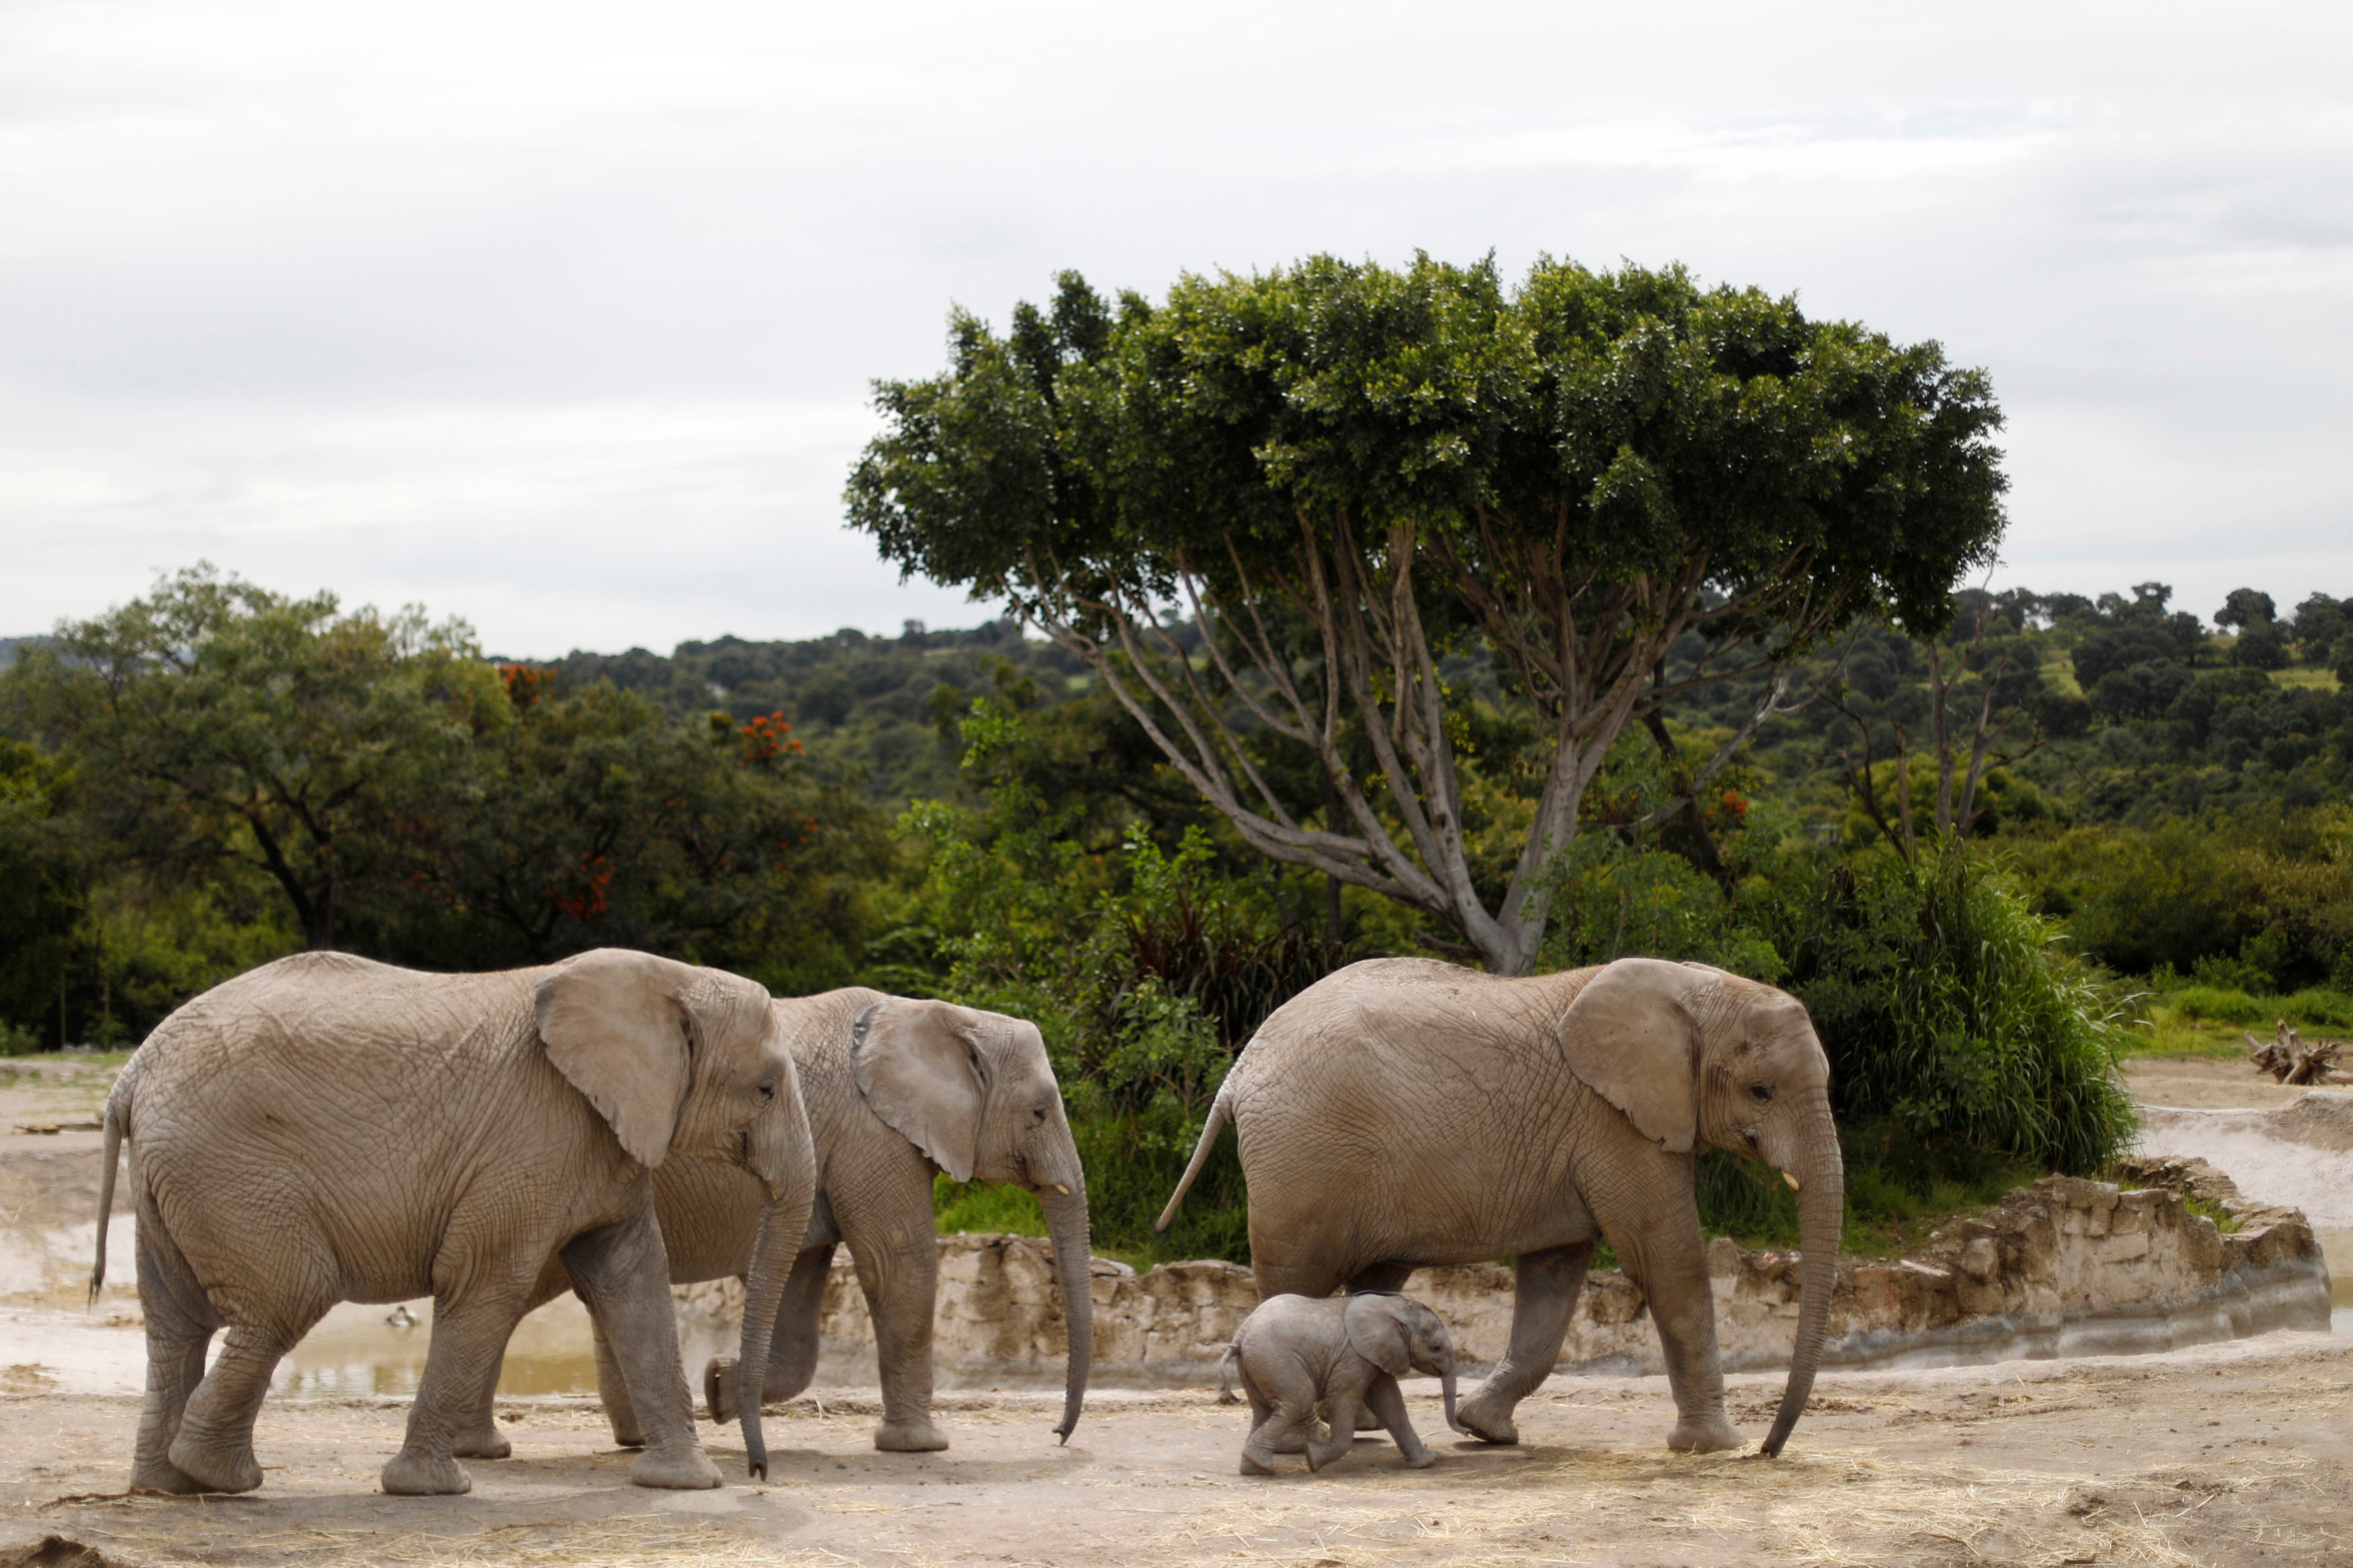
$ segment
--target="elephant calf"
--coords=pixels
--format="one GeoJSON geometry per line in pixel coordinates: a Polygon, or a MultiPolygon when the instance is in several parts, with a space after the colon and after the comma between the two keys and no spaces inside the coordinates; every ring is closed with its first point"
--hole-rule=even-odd
{"type": "Polygon", "coordinates": [[[1272,1475],[1274,1456],[1303,1440],[1309,1468],[1316,1471],[1350,1451],[1360,1409],[1367,1409],[1388,1428],[1409,1468],[1427,1468],[1435,1458],[1410,1425],[1398,1379],[1412,1371],[1440,1377],[1449,1426],[1468,1435],[1456,1417],[1455,1352],[1448,1329],[1431,1308],[1397,1293],[1369,1292],[1340,1297],[1273,1296],[1261,1304],[1238,1330],[1230,1350],[1251,1408],[1252,1426],[1242,1450],[1239,1471],[1245,1475],[1272,1475]],[[1329,1430],[1321,1442],[1312,1436],[1317,1403],[1324,1404],[1329,1430]]]}

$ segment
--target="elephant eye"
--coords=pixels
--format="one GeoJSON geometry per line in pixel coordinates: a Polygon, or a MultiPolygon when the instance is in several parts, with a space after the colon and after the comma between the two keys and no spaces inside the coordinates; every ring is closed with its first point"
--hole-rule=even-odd
{"type": "Polygon", "coordinates": [[[1748,1092],[1752,1100],[1760,1104],[1767,1102],[1772,1099],[1772,1090],[1768,1085],[1760,1083],[1750,1086],[1748,1092]]]}
{"type": "Polygon", "coordinates": [[[763,1101],[772,1100],[776,1093],[776,1083],[771,1079],[761,1081],[757,1086],[759,1097],[763,1101]]]}

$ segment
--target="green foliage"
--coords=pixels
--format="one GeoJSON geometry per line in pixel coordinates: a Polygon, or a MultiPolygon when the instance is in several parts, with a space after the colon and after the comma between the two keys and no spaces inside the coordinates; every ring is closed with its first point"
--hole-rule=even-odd
{"type": "Polygon", "coordinates": [[[1757,899],[1761,924],[1790,966],[1786,986],[1808,1006],[1832,1061],[1834,1099],[1843,1120],[1894,1121],[1924,1149],[1982,1152],[2078,1173],[2099,1170],[2131,1137],[2135,1121],[2116,1064],[2127,1041],[2119,1009],[2062,946],[2059,927],[2031,913],[1967,845],[1936,846],[1915,868],[1889,855],[1871,855],[1792,877],[1786,869],[1757,899]]]}
{"type": "MultiPolygon", "coordinates": [[[[1698,285],[1679,268],[1596,272],[1545,258],[1510,289],[1490,261],[1457,268],[1419,257],[1401,270],[1318,256],[1271,273],[1182,277],[1158,304],[1130,294],[1114,309],[1071,272],[1049,311],[1022,305],[1005,336],[958,310],[944,374],[875,386],[886,430],[868,446],[849,483],[849,518],[906,570],[997,598],[1086,659],[1194,787],[1258,854],[1338,877],[1428,915],[1497,971],[1521,973],[1537,955],[1548,897],[1544,859],[1575,837],[1586,749],[1607,750],[1686,627],[1738,664],[1770,663],[1866,615],[1931,629],[1949,617],[1956,575],[1990,556],[2002,524],[1995,405],[1983,373],[1947,366],[1936,344],[1901,345],[1852,323],[1809,321],[1791,298],[1698,285]],[[1440,661],[1479,661],[1545,741],[1525,777],[1470,777],[1452,752],[1474,728],[1440,661]],[[1180,604],[1194,624],[1171,629],[1164,611],[1180,604]]],[[[1723,679],[1725,660],[1687,661],[1685,685],[1723,679]]]]}
{"type": "Polygon", "coordinates": [[[934,1180],[934,1226],[938,1234],[1006,1234],[1039,1237],[1049,1234],[1042,1210],[1035,1195],[1018,1186],[975,1182],[960,1183],[943,1173],[934,1180]]]}
{"type": "Polygon", "coordinates": [[[2237,1025],[2252,1028],[2267,1028],[2278,1019],[2303,1026],[2325,1028],[2353,1028],[2353,997],[2338,990],[2316,988],[2284,995],[2253,996],[2242,990],[2198,984],[2167,993],[2165,1002],[2188,1019],[2237,1025]]]}
{"type": "Polygon", "coordinates": [[[398,874],[392,842],[415,799],[461,758],[474,730],[503,722],[507,708],[495,678],[476,658],[463,624],[431,625],[415,608],[387,618],[368,608],[343,615],[330,593],[293,601],[201,565],[163,579],[148,597],[60,630],[53,643],[21,658],[7,676],[35,732],[58,740],[78,764],[90,816],[105,833],[155,865],[185,872],[230,861],[259,869],[277,883],[309,946],[331,947],[344,903],[398,874]]]}
{"type": "Polygon", "coordinates": [[[1660,849],[1630,847],[1612,834],[1583,834],[1557,857],[1554,927],[1546,950],[1546,967],[1563,969],[1607,963],[1620,956],[1639,955],[1705,963],[1769,983],[1780,978],[1787,967],[1768,939],[1742,924],[1721,888],[1699,873],[1686,858],[1660,849]]]}
{"type": "Polygon", "coordinates": [[[30,744],[0,739],[0,1022],[24,1026],[45,1016],[54,1019],[56,1002],[72,960],[73,933],[81,921],[88,900],[86,854],[71,817],[75,781],[70,768],[30,744]]]}

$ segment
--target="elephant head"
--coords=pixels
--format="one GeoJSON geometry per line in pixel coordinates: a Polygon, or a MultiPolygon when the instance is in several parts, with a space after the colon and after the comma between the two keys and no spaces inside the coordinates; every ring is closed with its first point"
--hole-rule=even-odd
{"type": "MultiPolygon", "coordinates": [[[[807,1228],[815,1186],[814,1146],[792,1055],[764,987],[738,976],[626,950],[596,950],[565,962],[537,984],[534,1016],[550,1061],[611,1125],[625,1152],[650,1170],[673,1157],[730,1160],[760,1180],[765,1198],[746,1291],[744,1342],[759,1347],[745,1363],[764,1366],[768,1338],[797,1247],[807,1228]]],[[[765,1474],[765,1450],[757,1439],[757,1398],[751,1399],[746,1445],[755,1474],[765,1474]]]]}
{"type": "Polygon", "coordinates": [[[1457,1418],[1455,1348],[1443,1321],[1426,1304],[1392,1291],[1351,1294],[1344,1318],[1345,1331],[1351,1349],[1392,1376],[1401,1378],[1414,1372],[1440,1377],[1445,1417],[1450,1427],[1466,1436],[1473,1435],[1457,1418]]]}
{"type": "Polygon", "coordinates": [[[1637,958],[1618,960],[1589,980],[1567,1009],[1560,1034],[1569,1068],[1580,1079],[1624,1111],[1637,1130],[1672,1152],[1687,1152],[1701,1144],[1730,1150],[1777,1168],[1799,1195],[1802,1305],[1788,1380],[1763,1454],[1778,1455],[1803,1409],[1821,1360],[1843,1215],[1843,1166],[1830,1103],[1828,1059],[1803,1005],[1785,993],[1707,966],[1637,958]]]}
{"type": "Polygon", "coordinates": [[[1037,1194],[1048,1222],[1068,1332],[1065,1407],[1055,1434],[1066,1443],[1081,1415],[1092,1357],[1091,1241],[1083,1172],[1041,1035],[1029,1021],[934,1001],[889,997],[868,1007],[852,1026],[852,1063],[858,1087],[875,1113],[955,1180],[1015,1184],[1037,1194]]]}

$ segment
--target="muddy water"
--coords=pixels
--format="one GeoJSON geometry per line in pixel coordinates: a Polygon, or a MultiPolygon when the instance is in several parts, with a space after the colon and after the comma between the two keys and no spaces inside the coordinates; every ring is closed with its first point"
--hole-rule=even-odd
{"type": "MultiPolygon", "coordinates": [[[[273,1393],[323,1396],[414,1394],[422,1374],[430,1342],[432,1302],[422,1300],[393,1307],[341,1303],[280,1363],[272,1382],[273,1393]]],[[[596,1378],[588,1314],[575,1297],[566,1294],[525,1316],[510,1341],[498,1387],[502,1395],[596,1393],[596,1378]]],[[[682,1360],[692,1383],[711,1354],[733,1352],[733,1343],[711,1334],[688,1332],[681,1345],[682,1360]]]]}

